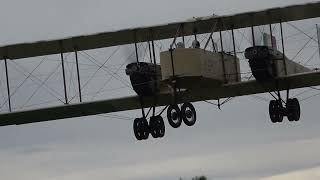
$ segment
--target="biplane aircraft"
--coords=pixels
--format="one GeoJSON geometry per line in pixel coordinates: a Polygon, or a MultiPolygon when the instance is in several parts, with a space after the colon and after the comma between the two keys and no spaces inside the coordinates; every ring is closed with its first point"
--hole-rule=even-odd
{"type": "Polygon", "coordinates": [[[269,111],[271,122],[276,123],[282,122],[285,116],[291,121],[300,121],[300,106],[298,98],[290,98],[289,90],[320,85],[320,72],[311,70],[291,60],[286,56],[283,41],[282,23],[320,17],[320,2],[296,5],[280,8],[276,8],[227,16],[216,16],[216,15],[168,24],[130,29],[54,40],[11,45],[0,47],[0,59],[4,61],[6,69],[8,93],[8,97],[10,112],[0,114],[0,126],[17,125],[84,116],[138,109],[142,110],[142,116],[134,119],[133,124],[134,134],[137,140],[147,140],[150,134],[155,138],[162,138],[165,134],[165,124],[161,115],[166,112],[169,125],[175,128],[179,128],[182,122],[188,126],[192,126],[196,123],[197,117],[195,107],[190,103],[200,101],[211,100],[262,93],[270,93],[274,99],[269,102],[269,111]],[[136,61],[127,65],[125,72],[129,77],[133,88],[137,95],[133,96],[89,102],[81,102],[81,88],[79,84],[80,103],[69,105],[64,70],[64,53],[75,52],[76,61],[78,51],[116,46],[126,44],[135,44],[136,61]],[[58,106],[38,109],[18,111],[11,111],[10,92],[8,76],[7,61],[31,57],[42,56],[61,53],[61,58],[64,82],[65,104],[58,106]],[[251,28],[253,39],[252,46],[245,49],[245,57],[248,61],[255,80],[241,81],[240,67],[235,45],[234,30],[247,27],[251,28]],[[256,45],[254,36],[255,26],[270,25],[268,45],[256,45]],[[140,62],[138,54],[137,43],[148,42],[151,62],[140,62]],[[160,61],[157,62],[154,41],[173,38],[169,49],[159,53],[160,61]],[[233,39],[233,52],[227,54],[223,48],[223,40],[221,35],[222,31],[230,31],[233,39]],[[282,51],[275,49],[272,27],[273,23],[280,25],[282,45],[282,51]],[[220,33],[220,49],[205,50],[210,42],[215,48],[212,36],[213,33],[220,33]],[[210,35],[202,48],[196,36],[206,33],[210,35]],[[191,47],[186,47],[184,36],[195,36],[191,47]],[[281,97],[281,91],[286,91],[286,98],[281,97]],[[145,108],[152,110],[150,114],[145,112],[145,108]],[[156,114],[156,108],[163,108],[160,112],[156,114]],[[182,41],[178,42],[181,37],[182,41]]]}

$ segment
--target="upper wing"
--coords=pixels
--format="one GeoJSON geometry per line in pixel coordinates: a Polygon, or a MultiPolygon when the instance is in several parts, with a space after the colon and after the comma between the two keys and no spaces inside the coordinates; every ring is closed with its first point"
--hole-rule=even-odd
{"type": "MultiPolygon", "coordinates": [[[[117,99],[99,101],[53,107],[41,109],[0,114],[0,126],[15,125],[53,120],[76,117],[122,111],[142,108],[140,106],[138,97],[134,96],[135,97],[128,97],[117,99]]],[[[262,85],[255,81],[250,81],[224,85],[219,87],[208,87],[201,89],[195,89],[179,94],[177,99],[179,103],[188,102],[192,102],[217,99],[229,97],[233,97],[281,90],[300,88],[305,87],[320,85],[320,72],[314,72],[312,73],[296,74],[278,79],[279,81],[279,87],[275,88],[275,83],[265,84],[262,85]]],[[[160,94],[158,98],[157,106],[162,106],[171,104],[173,98],[168,94],[160,94]]],[[[145,107],[152,107],[154,98],[151,98],[145,98],[144,103],[145,107]]]]}
{"type": "Polygon", "coordinates": [[[261,25],[279,23],[280,21],[284,22],[319,17],[320,15],[320,2],[316,2],[302,5],[297,5],[280,8],[269,9],[261,11],[244,13],[228,16],[196,18],[193,20],[162,25],[129,29],[112,32],[105,32],[97,34],[73,37],[63,39],[47,41],[41,41],[37,42],[11,45],[0,47],[0,60],[5,58],[10,59],[15,59],[39,56],[62,53],[75,51],[75,49],[80,50],[86,50],[113,46],[126,44],[130,44],[135,42],[144,42],[152,39],[157,40],[171,38],[175,37],[175,35],[179,26],[183,25],[184,35],[192,35],[195,29],[199,34],[212,32],[212,26],[216,24],[218,25],[215,31],[220,31],[261,25]]]}

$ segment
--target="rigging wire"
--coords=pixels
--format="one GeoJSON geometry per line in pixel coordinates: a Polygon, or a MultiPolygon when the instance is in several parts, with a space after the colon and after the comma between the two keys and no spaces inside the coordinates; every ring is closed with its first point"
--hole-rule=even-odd
{"type": "MultiPolygon", "coordinates": [[[[16,92],[17,94],[17,92],[29,78],[33,73],[45,60],[45,58],[43,58],[39,64],[32,70],[32,73],[31,71],[27,77],[26,75],[26,78],[16,87],[18,88],[15,88],[14,92],[13,91],[10,95],[10,98],[15,95],[16,92]]],[[[8,100],[8,99],[4,102],[5,104],[8,100]]],[[[14,62],[16,63],[15,60],[14,62]]]]}
{"type": "MultiPolygon", "coordinates": [[[[51,73],[38,87],[27,100],[21,107],[20,105],[20,109],[22,109],[25,105],[29,103],[29,102],[40,88],[41,88],[52,75],[55,74],[56,70],[57,71],[61,64],[58,64],[56,67],[51,73]]],[[[56,97],[57,99],[63,103],[64,103],[60,98],[56,97]]]]}

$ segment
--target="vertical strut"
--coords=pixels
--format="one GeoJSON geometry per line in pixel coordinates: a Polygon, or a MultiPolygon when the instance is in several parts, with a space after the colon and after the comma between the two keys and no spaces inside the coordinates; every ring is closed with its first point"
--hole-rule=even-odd
{"type": "Polygon", "coordinates": [[[150,59],[150,63],[152,63],[152,53],[149,39],[148,41],[148,47],[150,59]]]}
{"type": "Polygon", "coordinates": [[[212,36],[210,37],[211,41],[213,50],[213,52],[217,52],[217,49],[216,49],[214,41],[212,36]]]}
{"type": "Polygon", "coordinates": [[[251,27],[252,39],[253,46],[256,46],[255,41],[254,27],[253,24],[251,27]]]}
{"type": "Polygon", "coordinates": [[[60,43],[60,47],[61,51],[60,55],[61,55],[62,71],[63,76],[64,90],[65,100],[65,104],[68,104],[68,98],[67,93],[66,80],[65,73],[64,62],[63,49],[63,45],[61,40],[60,43]]]}
{"type": "Polygon", "coordinates": [[[271,42],[270,40],[271,44],[272,49],[277,48],[275,47],[274,46],[273,41],[273,37],[272,24],[269,24],[270,34],[270,35],[271,40],[270,38],[271,42]]]}
{"type": "Polygon", "coordinates": [[[139,59],[138,54],[137,43],[135,41],[135,51],[136,57],[136,61],[139,65],[139,59]]]}
{"type": "Polygon", "coordinates": [[[224,78],[225,82],[227,82],[226,69],[225,68],[224,53],[223,44],[222,33],[220,29],[219,33],[220,37],[221,52],[222,67],[223,68],[224,78]]]}
{"type": "Polygon", "coordinates": [[[135,30],[134,35],[135,47],[136,61],[139,66],[139,57],[138,52],[137,41],[136,32],[135,30]]]}
{"type": "Polygon", "coordinates": [[[175,77],[175,72],[173,58],[173,49],[169,49],[170,53],[171,60],[172,70],[172,75],[174,79],[175,77]]]}
{"type": "Polygon", "coordinates": [[[186,45],[185,46],[185,41],[184,28],[184,24],[181,24],[181,30],[182,40],[185,47],[186,45]]]}
{"type": "Polygon", "coordinates": [[[139,96],[139,99],[141,107],[143,118],[146,118],[145,111],[144,110],[143,97],[141,96],[139,96]]]}
{"type": "Polygon", "coordinates": [[[318,24],[316,24],[317,34],[318,45],[319,53],[319,59],[320,57],[320,33],[319,29],[318,24]]]}
{"type": "Polygon", "coordinates": [[[233,47],[234,55],[235,66],[236,76],[236,80],[239,81],[240,81],[240,72],[238,72],[237,57],[236,46],[235,42],[234,31],[233,26],[231,30],[232,34],[233,47]]]}
{"type": "Polygon", "coordinates": [[[153,57],[153,61],[154,65],[156,65],[156,61],[155,52],[154,40],[152,40],[152,47],[153,57]]]}
{"type": "MultiPolygon", "coordinates": [[[[155,49],[154,42],[153,37],[154,39],[152,29],[151,31],[151,40],[152,38],[151,42],[152,48],[153,60],[155,71],[155,77],[154,75],[155,79],[154,86],[155,88],[153,89],[157,89],[157,87],[158,75],[156,62],[155,49]]],[[[153,111],[153,116],[155,116],[156,106],[157,99],[157,95],[156,93],[158,92],[155,92],[154,98],[153,111]]]]}
{"type": "Polygon", "coordinates": [[[5,56],[4,60],[5,64],[6,77],[7,87],[8,99],[9,111],[12,112],[11,103],[11,102],[10,87],[8,73],[7,63],[7,59],[5,56]]]}
{"type": "Polygon", "coordinates": [[[78,59],[78,52],[76,47],[74,48],[76,63],[77,71],[78,85],[79,99],[81,103],[82,101],[82,97],[81,88],[80,73],[78,59]]]}
{"type": "Polygon", "coordinates": [[[281,37],[282,47],[283,59],[283,63],[284,67],[285,75],[287,75],[287,69],[285,59],[285,52],[284,43],[283,32],[282,21],[280,18],[280,27],[281,37]]]}

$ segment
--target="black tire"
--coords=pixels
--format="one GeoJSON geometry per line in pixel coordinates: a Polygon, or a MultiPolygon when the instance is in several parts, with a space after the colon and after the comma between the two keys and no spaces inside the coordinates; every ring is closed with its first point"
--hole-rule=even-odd
{"type": "Polygon", "coordinates": [[[181,114],[178,105],[170,105],[167,110],[167,116],[169,124],[174,128],[179,128],[181,126],[182,120],[180,114],[181,114]]]}
{"type": "Polygon", "coordinates": [[[141,118],[137,118],[134,120],[133,127],[134,133],[137,140],[139,140],[139,141],[143,139],[142,134],[142,129],[141,118]]]}
{"type": "Polygon", "coordinates": [[[196,122],[196,112],[194,106],[190,103],[184,103],[181,108],[181,117],[184,123],[188,126],[193,126],[196,122]]]}
{"type": "Polygon", "coordinates": [[[301,116],[301,110],[299,100],[297,98],[293,98],[294,103],[295,101],[296,106],[297,110],[296,108],[297,113],[297,117],[296,121],[299,121],[301,116]]]}
{"type": "Polygon", "coordinates": [[[147,120],[145,118],[141,118],[142,128],[141,132],[142,136],[142,137],[144,140],[148,139],[150,131],[149,125],[147,120]]]}
{"type": "Polygon", "coordinates": [[[160,116],[156,116],[158,128],[157,131],[158,129],[158,137],[160,138],[164,137],[165,133],[165,126],[163,118],[160,116]]]}
{"type": "Polygon", "coordinates": [[[151,134],[153,138],[157,138],[159,137],[158,128],[158,121],[156,116],[152,116],[150,119],[149,124],[150,134],[151,134]]]}
{"type": "Polygon", "coordinates": [[[281,101],[277,100],[271,100],[269,104],[269,115],[272,123],[276,123],[284,121],[283,120],[283,107],[281,101]]]}
{"type": "Polygon", "coordinates": [[[299,102],[297,98],[292,98],[294,99],[288,99],[286,107],[287,113],[287,117],[290,122],[295,121],[299,121],[300,119],[300,115],[301,111],[300,110],[300,106],[299,102]]]}

